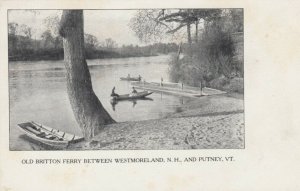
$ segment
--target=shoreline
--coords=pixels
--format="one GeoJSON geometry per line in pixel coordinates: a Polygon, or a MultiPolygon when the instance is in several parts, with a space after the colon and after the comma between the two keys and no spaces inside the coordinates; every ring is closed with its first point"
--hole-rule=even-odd
{"type": "MultiPolygon", "coordinates": [[[[159,54],[155,55],[125,55],[114,57],[106,56],[95,58],[86,58],[86,60],[90,60],[103,59],[116,59],[129,58],[133,58],[148,57],[152,57],[159,56],[159,54]]],[[[43,58],[26,59],[13,59],[9,58],[8,61],[9,62],[24,62],[41,61],[64,61],[64,57],[55,58],[57,57],[50,58],[46,58],[46,59],[42,57],[43,58]]],[[[164,54],[167,55],[169,54],[164,54]]],[[[164,55],[163,53],[162,55],[164,55]]]]}
{"type": "Polygon", "coordinates": [[[190,149],[242,149],[245,147],[244,142],[245,131],[244,126],[244,102],[242,94],[230,94],[208,96],[192,99],[183,105],[181,110],[177,112],[160,119],[154,119],[142,121],[136,121],[122,122],[108,125],[97,135],[89,141],[85,141],[69,146],[66,150],[157,150],[190,149]]]}

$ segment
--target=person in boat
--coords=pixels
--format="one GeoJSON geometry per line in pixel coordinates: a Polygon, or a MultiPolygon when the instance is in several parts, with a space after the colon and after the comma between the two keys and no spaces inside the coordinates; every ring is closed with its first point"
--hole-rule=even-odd
{"type": "Polygon", "coordinates": [[[129,79],[130,78],[130,74],[128,74],[127,78],[129,79]]]}
{"type": "Polygon", "coordinates": [[[142,78],[139,74],[138,79],[139,83],[140,82],[142,78]]]}
{"type": "Polygon", "coordinates": [[[136,87],[132,87],[133,89],[130,95],[130,97],[138,95],[137,94],[137,92],[135,88],[136,87]]]}
{"type": "Polygon", "coordinates": [[[133,89],[132,94],[137,94],[137,92],[134,86],[133,89]]]}
{"type": "Polygon", "coordinates": [[[113,97],[119,97],[119,95],[115,93],[115,87],[113,87],[111,95],[113,97]]]}

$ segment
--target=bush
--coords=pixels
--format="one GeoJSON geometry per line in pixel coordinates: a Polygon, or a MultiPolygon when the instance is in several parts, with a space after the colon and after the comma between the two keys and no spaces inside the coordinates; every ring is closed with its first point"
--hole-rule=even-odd
{"type": "Polygon", "coordinates": [[[238,78],[238,77],[230,79],[224,76],[222,76],[209,82],[208,86],[212,88],[223,90],[228,92],[232,92],[243,93],[244,91],[244,79],[242,78],[238,78]]]}
{"type": "Polygon", "coordinates": [[[175,82],[181,82],[193,86],[199,86],[201,81],[202,85],[207,85],[219,89],[225,89],[243,93],[243,83],[234,78],[243,76],[243,64],[240,60],[235,58],[235,47],[230,31],[224,31],[221,25],[217,22],[207,27],[197,43],[193,43],[190,47],[185,45],[184,57],[182,59],[178,59],[176,55],[172,55],[170,62],[170,72],[171,80],[175,82]],[[235,80],[229,80],[233,78],[235,80]]]}
{"type": "Polygon", "coordinates": [[[225,86],[228,85],[230,80],[223,75],[218,78],[212,80],[207,84],[211,87],[217,89],[222,89],[220,90],[224,89],[225,86]]]}
{"type": "Polygon", "coordinates": [[[235,78],[231,79],[227,87],[225,87],[226,90],[232,92],[243,93],[244,91],[244,79],[242,78],[235,78]]]}
{"type": "Polygon", "coordinates": [[[169,62],[169,69],[170,79],[172,82],[176,82],[177,83],[183,81],[183,74],[184,74],[181,70],[182,68],[181,67],[183,63],[182,63],[180,59],[178,59],[176,54],[171,54],[169,62]]]}

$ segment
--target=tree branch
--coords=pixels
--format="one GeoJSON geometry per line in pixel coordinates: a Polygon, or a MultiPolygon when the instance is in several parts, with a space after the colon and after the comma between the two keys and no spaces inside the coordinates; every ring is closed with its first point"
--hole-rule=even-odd
{"type": "Polygon", "coordinates": [[[165,33],[174,33],[180,29],[186,26],[188,24],[180,24],[179,26],[174,29],[168,31],[165,33]]]}

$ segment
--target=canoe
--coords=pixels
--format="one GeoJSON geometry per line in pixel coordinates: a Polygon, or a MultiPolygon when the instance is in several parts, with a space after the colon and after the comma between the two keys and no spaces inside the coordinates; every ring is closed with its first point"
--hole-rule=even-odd
{"type": "Polygon", "coordinates": [[[113,99],[114,100],[125,100],[140,99],[145,98],[147,96],[153,93],[154,92],[146,91],[141,91],[143,92],[139,92],[135,95],[128,94],[120,95],[119,96],[119,97],[114,96],[113,99]]]}
{"type": "Polygon", "coordinates": [[[37,141],[49,146],[59,148],[66,148],[69,144],[78,142],[84,140],[84,138],[76,135],[67,133],[53,128],[42,125],[32,121],[33,122],[27,122],[19,124],[18,125],[19,128],[29,137],[37,141]]]}
{"type": "Polygon", "coordinates": [[[120,80],[127,81],[140,81],[140,78],[138,77],[128,77],[130,78],[126,77],[121,77],[120,80]]]}

